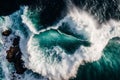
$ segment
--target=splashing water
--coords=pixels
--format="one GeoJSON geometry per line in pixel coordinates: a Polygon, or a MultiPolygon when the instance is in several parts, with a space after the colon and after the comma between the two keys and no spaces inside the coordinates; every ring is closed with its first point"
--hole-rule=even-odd
{"type": "Polygon", "coordinates": [[[18,11],[8,16],[4,16],[0,17],[0,30],[1,32],[7,29],[12,29],[12,34],[8,37],[6,38],[0,34],[0,69],[1,73],[0,76],[0,80],[54,80],[67,80],[71,79],[80,80],[107,80],[109,76],[113,72],[113,78],[110,79],[113,80],[119,80],[118,76],[120,71],[118,67],[120,64],[119,60],[117,55],[119,55],[119,38],[117,41],[112,39],[120,36],[120,21],[115,20],[111,19],[105,23],[100,24],[93,15],[92,15],[84,9],[80,9],[74,5],[73,6],[72,2],[68,2],[68,14],[57,23],[52,26],[49,26],[46,28],[39,23],[40,18],[39,17],[39,13],[41,12],[41,8],[35,9],[34,11],[30,10],[29,10],[28,6],[23,7],[18,11]],[[8,63],[6,59],[6,50],[8,50],[12,43],[12,40],[16,35],[21,37],[19,45],[22,53],[22,59],[24,62],[25,67],[28,69],[24,74],[20,75],[13,73],[15,70],[13,64],[8,63]],[[106,77],[103,79],[100,77],[102,76],[106,77]],[[111,69],[113,70],[111,70],[107,69],[107,67],[111,69]],[[105,69],[106,73],[104,71],[105,69]],[[97,76],[98,78],[95,77],[97,76]]]}
{"type": "MultiPolygon", "coordinates": [[[[120,36],[119,32],[120,30],[120,25],[118,21],[112,20],[108,21],[108,23],[99,25],[96,20],[91,15],[86,12],[82,10],[82,11],[75,7],[70,10],[67,16],[58,23],[59,24],[62,22],[65,24],[68,24],[68,34],[62,35],[64,34],[64,30],[62,33],[62,30],[59,30],[62,26],[63,28],[62,24],[60,25],[55,26],[59,28],[54,30],[56,31],[54,32],[51,30],[53,29],[47,30],[45,28],[44,32],[40,32],[38,31],[39,34],[33,34],[29,41],[27,47],[29,48],[27,49],[30,56],[28,59],[29,59],[29,64],[27,61],[27,67],[32,70],[47,77],[52,80],[54,79],[55,80],[68,79],[71,77],[75,77],[77,73],[78,67],[86,62],[91,62],[99,60],[103,54],[103,50],[108,43],[108,41],[114,37],[120,36]],[[78,35],[82,35],[88,38],[86,40],[92,44],[88,47],[85,46],[78,43],[82,40],[81,38],[77,38],[73,35],[69,35],[69,33],[75,34],[78,35]],[[74,47],[69,48],[69,50],[70,50],[74,49],[75,50],[74,52],[73,54],[68,54],[70,53],[65,50],[68,50],[60,45],[62,44],[66,45],[64,44],[71,45],[76,45],[77,42],[78,47],[75,49],[74,48],[74,47]],[[53,55],[56,55],[60,57],[60,61],[58,63],[57,60],[53,58],[53,55]],[[72,44],[70,39],[65,39],[64,41],[64,38],[65,36],[70,37],[72,40],[72,44]],[[50,53],[46,53],[46,49],[44,52],[43,48],[49,48],[48,51],[50,53]],[[80,40],[78,41],[76,40],[71,38],[73,37],[70,36],[74,36],[76,39],[80,40]],[[54,46],[53,47],[51,52],[51,48],[48,47],[50,46],[54,46]],[[69,41],[67,42],[65,42],[65,40],[69,41]],[[45,57],[48,56],[49,54],[49,57],[45,57]],[[45,44],[44,46],[42,45],[45,44]],[[75,40],[75,44],[74,42],[75,40]],[[51,61],[52,59],[52,63],[51,61]],[[42,36],[43,35],[45,36],[42,36]]],[[[35,33],[34,31],[31,32],[35,33]]],[[[28,22],[23,22],[26,23],[28,22]]],[[[67,33],[67,30],[66,31],[67,33]]]]}

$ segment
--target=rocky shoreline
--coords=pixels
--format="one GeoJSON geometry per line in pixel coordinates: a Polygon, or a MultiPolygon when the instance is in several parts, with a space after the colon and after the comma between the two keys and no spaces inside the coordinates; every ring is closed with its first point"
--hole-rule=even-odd
{"type": "MultiPolygon", "coordinates": [[[[24,68],[24,63],[22,59],[21,60],[22,53],[19,46],[20,41],[20,37],[19,36],[15,36],[15,39],[14,37],[13,42],[9,49],[9,50],[6,51],[7,54],[6,59],[9,61],[7,62],[13,63],[17,74],[23,74],[26,70],[25,66],[24,68]]],[[[2,35],[6,37],[7,37],[13,32],[10,30],[6,30],[2,32],[2,35]]]]}

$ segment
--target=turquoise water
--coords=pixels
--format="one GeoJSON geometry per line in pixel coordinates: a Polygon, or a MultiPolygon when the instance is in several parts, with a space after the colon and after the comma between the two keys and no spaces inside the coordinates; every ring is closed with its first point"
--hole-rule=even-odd
{"type": "Polygon", "coordinates": [[[36,41],[40,41],[38,42],[41,48],[47,48],[45,47],[50,48],[54,46],[59,46],[65,50],[67,52],[65,53],[71,54],[75,53],[73,52],[77,50],[75,49],[78,49],[81,45],[90,46],[90,43],[86,41],[81,41],[81,40],[70,35],[65,34],[60,32],[61,31],[53,30],[54,29],[43,32],[38,35],[36,35],[38,34],[34,35],[33,39],[36,41]]]}
{"type": "Polygon", "coordinates": [[[40,18],[39,17],[40,13],[39,15],[40,9],[36,10],[38,9],[34,10],[31,10],[29,7],[29,11],[28,9],[27,13],[23,14],[30,20],[30,23],[31,21],[33,26],[32,27],[34,26],[34,28],[37,32],[38,31],[43,28],[41,24],[40,23],[40,18]]]}
{"type": "Polygon", "coordinates": [[[5,76],[3,71],[1,67],[1,63],[0,66],[0,80],[4,80],[5,76]]]}
{"type": "MultiPolygon", "coordinates": [[[[21,17],[21,14],[23,13],[18,12],[18,14],[14,14],[10,16],[9,16],[13,24],[12,24],[7,28],[11,28],[13,32],[13,34],[17,34],[18,33],[20,37],[25,39],[26,41],[27,39],[27,38],[32,36],[33,35],[32,40],[38,43],[37,45],[32,45],[34,46],[38,46],[39,44],[39,49],[43,51],[46,56],[46,58],[48,58],[52,52],[56,53],[52,56],[53,62],[56,57],[59,61],[62,61],[62,58],[60,54],[55,54],[58,52],[56,52],[52,49],[57,46],[58,46],[64,50],[67,55],[74,55],[74,53],[78,48],[82,46],[86,47],[90,47],[91,45],[91,44],[88,40],[87,34],[83,34],[83,35],[75,33],[74,30],[72,31],[68,28],[70,28],[68,24],[66,23],[65,23],[61,25],[63,27],[59,27],[58,30],[54,30],[54,29],[47,30],[38,34],[33,33],[35,32],[30,31],[26,24],[23,24],[21,17]],[[46,49],[51,49],[50,52],[46,52],[46,49]],[[31,33],[32,35],[30,35],[31,33]]],[[[76,75],[76,78],[72,78],[69,80],[120,80],[120,76],[119,78],[120,72],[120,43],[118,39],[112,39],[114,40],[110,40],[106,47],[104,48],[102,56],[98,61],[90,62],[85,62],[84,64],[80,65],[76,75]]],[[[31,22],[33,23],[34,27],[35,30],[38,31],[42,28],[39,22],[40,18],[38,17],[39,15],[34,11],[28,11],[28,13],[26,15],[31,22]]],[[[42,79],[41,74],[33,73],[35,72],[31,70],[27,70],[22,76],[21,80],[29,80],[30,78],[33,80],[42,79]],[[28,76],[29,75],[31,76],[28,76]]],[[[5,76],[5,72],[3,70],[1,63],[3,61],[4,61],[0,56],[0,80],[4,80],[5,76]]],[[[15,67],[8,65],[7,66],[7,67],[10,73],[15,70],[10,70],[15,67]]],[[[4,20],[4,18],[0,18],[1,23],[0,23],[1,25],[4,20]]],[[[69,64],[62,64],[69,66],[69,64]]],[[[26,45],[22,44],[25,46],[26,46],[26,45]]],[[[2,53],[1,51],[0,55],[2,53]]],[[[29,48],[29,45],[27,45],[28,46],[29,48]]],[[[91,54],[90,52],[89,54],[91,54]]],[[[102,35],[102,32],[101,33],[102,35]]]]}
{"type": "MultiPolygon", "coordinates": [[[[3,71],[1,63],[2,62],[2,58],[0,55],[0,76],[0,80],[4,80],[5,76],[4,72],[3,71]]],[[[0,54],[1,55],[2,45],[0,42],[0,54]]]]}
{"type": "MultiPolygon", "coordinates": [[[[78,70],[76,78],[72,78],[69,80],[120,80],[120,76],[119,78],[120,72],[120,67],[119,69],[120,63],[120,46],[119,42],[114,40],[110,40],[108,44],[104,50],[103,53],[104,53],[101,59],[99,60],[94,62],[86,63],[85,64],[80,66],[78,70]]],[[[64,49],[66,53],[70,54],[74,54],[74,53],[78,47],[82,46],[80,45],[86,45],[84,46],[89,47],[90,45],[90,43],[86,41],[82,41],[80,40],[85,38],[81,36],[81,37],[71,33],[72,34],[67,35],[66,33],[65,35],[65,32],[61,30],[61,31],[50,29],[52,30],[44,31],[46,32],[42,32],[39,34],[34,34],[33,39],[39,43],[41,49],[42,47],[43,51],[45,47],[46,49],[46,47],[50,49],[51,48],[55,46],[59,46],[64,49]],[[75,38],[78,37],[80,38],[75,38]],[[72,35],[74,36],[71,36],[72,35]]],[[[25,32],[22,34],[28,36],[28,33],[26,28],[24,27],[20,27],[24,25],[21,25],[21,26],[14,27],[14,30],[20,30],[20,32],[25,32]]],[[[0,68],[0,80],[4,79],[4,73],[1,67],[0,68]]],[[[34,75],[35,80],[39,78],[39,74],[35,74],[31,72],[28,71],[27,74],[32,73],[32,75],[34,75]]],[[[61,62],[61,57],[59,55],[55,55],[52,57],[58,57],[58,58],[61,62]]],[[[49,56],[49,55],[50,54],[46,55],[49,56]]]]}
{"type": "Polygon", "coordinates": [[[77,74],[77,77],[73,79],[69,79],[72,80],[120,80],[120,44],[119,42],[114,40],[110,40],[108,44],[105,48],[103,52],[104,53],[100,60],[90,63],[85,63],[84,65],[80,66],[77,74]]]}
{"type": "MultiPolygon", "coordinates": [[[[86,34],[84,31],[84,34],[77,34],[77,32],[73,29],[75,28],[71,29],[70,30],[70,25],[71,27],[70,23],[64,23],[66,22],[62,23],[62,24],[59,28],[60,31],[64,33],[75,37],[82,40],[88,40],[87,32],[86,34]]],[[[82,29],[81,31],[77,31],[79,32],[83,32],[82,29]]],[[[75,24],[74,26],[76,26],[75,24]]]]}

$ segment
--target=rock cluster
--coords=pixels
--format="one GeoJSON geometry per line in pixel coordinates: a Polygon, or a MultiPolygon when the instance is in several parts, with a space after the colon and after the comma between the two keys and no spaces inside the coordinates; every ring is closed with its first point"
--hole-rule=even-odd
{"type": "MultiPolygon", "coordinates": [[[[9,48],[10,49],[6,51],[7,55],[6,58],[8,61],[9,62],[13,62],[14,66],[16,70],[16,73],[19,74],[23,74],[24,73],[26,69],[23,64],[24,63],[21,58],[22,54],[19,46],[20,38],[19,36],[16,36],[13,40],[12,46],[9,48]]],[[[11,33],[11,31],[9,30],[7,30],[1,33],[3,34],[1,35],[5,36],[9,36],[11,33]]]]}
{"type": "Polygon", "coordinates": [[[13,62],[16,70],[16,73],[21,74],[23,74],[26,69],[25,67],[24,69],[23,63],[24,63],[21,59],[22,54],[20,50],[19,45],[20,38],[18,35],[15,39],[14,37],[13,43],[9,50],[6,51],[7,55],[6,57],[9,62],[13,62]]]}

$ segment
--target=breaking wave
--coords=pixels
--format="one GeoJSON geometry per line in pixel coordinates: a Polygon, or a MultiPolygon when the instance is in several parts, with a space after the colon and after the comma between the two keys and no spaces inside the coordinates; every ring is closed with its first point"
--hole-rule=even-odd
{"type": "Polygon", "coordinates": [[[0,80],[49,80],[47,79],[54,80],[67,80],[71,79],[90,80],[95,80],[93,76],[92,74],[94,74],[100,76],[104,74],[103,72],[104,66],[106,71],[105,77],[110,77],[107,75],[111,75],[110,70],[106,69],[107,67],[114,70],[113,67],[115,67],[115,71],[119,72],[112,75],[115,76],[115,80],[119,80],[116,77],[117,75],[118,77],[120,71],[118,67],[120,64],[119,60],[117,55],[119,55],[119,50],[120,49],[115,46],[119,47],[120,27],[120,21],[118,20],[111,19],[104,23],[99,23],[95,16],[88,12],[84,9],[80,9],[70,2],[65,1],[67,2],[67,8],[68,8],[66,16],[55,23],[53,25],[46,27],[39,23],[40,18],[39,17],[39,13],[41,12],[42,8],[37,8],[34,10],[30,10],[28,6],[21,7],[20,10],[8,16],[1,16],[0,19],[0,32],[2,32],[6,30],[11,29],[12,31],[11,35],[9,37],[5,37],[0,34],[0,80]],[[24,66],[28,69],[22,75],[16,74],[15,69],[12,63],[10,65],[6,59],[6,52],[10,47],[15,36],[20,36],[20,44],[19,44],[22,54],[22,59],[24,62],[24,66]],[[94,72],[90,74],[91,73],[88,73],[93,71],[94,68],[96,72],[94,72]],[[84,74],[81,73],[85,73],[85,76],[80,76],[84,74]],[[117,40],[117,44],[113,42],[117,40]],[[114,45],[112,47],[111,41],[114,45]],[[99,73],[95,73],[97,72],[97,69],[99,73]],[[90,67],[88,66],[92,66],[92,68],[90,67]],[[89,77],[90,79],[87,78],[89,77]]]}
{"type": "MultiPolygon", "coordinates": [[[[86,12],[78,9],[74,6],[69,12],[65,18],[60,21],[59,22],[56,26],[52,26],[55,27],[57,27],[57,29],[53,28],[45,29],[41,32],[42,31],[35,31],[35,27],[31,26],[32,23],[29,24],[29,21],[25,20],[27,21],[23,22],[28,24],[30,30],[34,33],[30,38],[27,45],[29,57],[28,56],[29,62],[26,63],[29,65],[25,66],[33,70],[33,71],[43,75],[44,76],[48,77],[51,80],[60,80],[64,79],[66,80],[72,77],[75,77],[79,66],[84,64],[84,63],[96,61],[100,59],[103,54],[103,50],[106,46],[108,43],[108,41],[114,37],[116,37],[120,36],[120,22],[113,20],[108,21],[107,23],[101,24],[98,23],[93,16],[86,12]],[[81,41],[90,43],[90,45],[89,46],[85,46],[85,44],[87,43],[79,44],[81,41]],[[67,27],[68,28],[64,30],[65,27],[67,27]],[[64,47],[62,46],[64,43],[64,47]],[[72,55],[71,52],[68,51],[72,51],[72,55]],[[67,43],[66,41],[67,39],[67,43]],[[69,45],[69,49],[68,47],[69,45]]],[[[23,20],[25,19],[24,17],[23,20]]]]}

